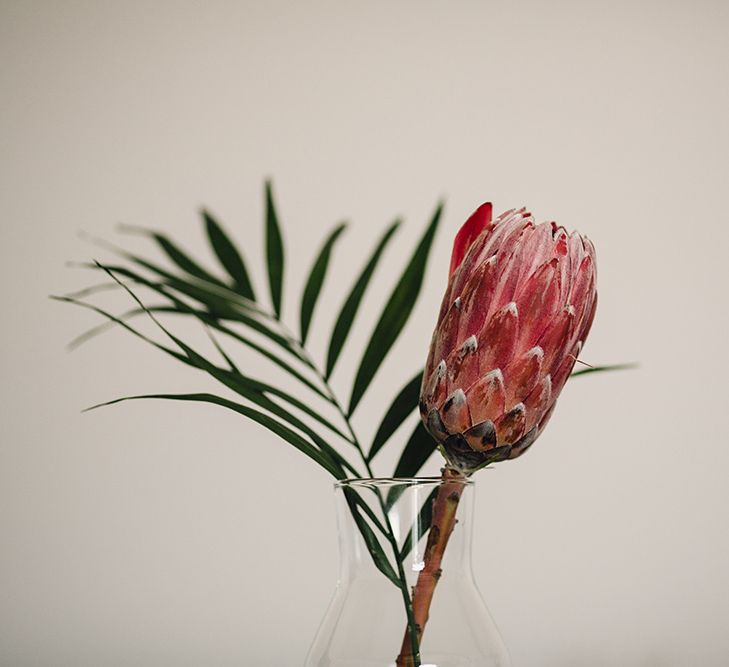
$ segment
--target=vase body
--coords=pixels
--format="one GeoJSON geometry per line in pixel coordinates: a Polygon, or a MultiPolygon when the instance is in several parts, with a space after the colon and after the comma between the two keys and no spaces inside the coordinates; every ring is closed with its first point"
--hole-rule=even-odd
{"type": "Polygon", "coordinates": [[[349,480],[335,484],[340,553],[340,569],[335,593],[306,659],[305,667],[482,667],[508,667],[510,663],[505,647],[475,583],[471,563],[471,535],[474,487],[473,481],[463,481],[446,545],[435,569],[433,536],[428,537],[432,527],[443,523],[432,508],[447,501],[441,478],[415,478],[411,479],[349,480]],[[427,622],[415,623],[418,612],[427,622]]]}

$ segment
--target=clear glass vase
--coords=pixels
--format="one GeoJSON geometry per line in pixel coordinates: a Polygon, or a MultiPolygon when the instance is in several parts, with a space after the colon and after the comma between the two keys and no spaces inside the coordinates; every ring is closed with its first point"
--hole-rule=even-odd
{"type": "Polygon", "coordinates": [[[474,483],[456,474],[449,477],[445,471],[443,478],[385,479],[358,479],[339,482],[335,485],[340,552],[340,567],[336,591],[306,659],[305,667],[506,667],[510,664],[504,644],[475,583],[471,563],[471,536],[474,483]]]}

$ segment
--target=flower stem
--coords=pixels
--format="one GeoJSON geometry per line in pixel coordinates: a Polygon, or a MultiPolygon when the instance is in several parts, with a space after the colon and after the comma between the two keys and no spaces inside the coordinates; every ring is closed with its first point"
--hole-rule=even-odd
{"type": "MultiPolygon", "coordinates": [[[[456,523],[456,512],[464,487],[465,478],[460,471],[447,467],[442,470],[442,480],[433,503],[433,513],[424,555],[424,566],[419,575],[412,596],[412,602],[418,647],[422,639],[423,633],[428,619],[435,588],[442,573],[441,566],[445,550],[456,523]]],[[[397,667],[415,667],[420,664],[419,657],[413,653],[409,626],[404,635],[401,650],[396,662],[397,667]]]]}

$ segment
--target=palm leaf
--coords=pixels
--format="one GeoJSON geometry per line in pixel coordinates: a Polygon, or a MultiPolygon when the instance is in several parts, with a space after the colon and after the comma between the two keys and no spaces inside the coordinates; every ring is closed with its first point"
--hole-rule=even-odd
{"type": "Polygon", "coordinates": [[[208,238],[213,249],[221,264],[232,279],[237,291],[246,298],[255,301],[255,294],[243,258],[235,245],[216,220],[208,211],[203,209],[201,213],[205,223],[208,238]]]}
{"type": "Polygon", "coordinates": [[[365,292],[382,254],[393,235],[401,223],[397,220],[387,229],[377,245],[359,277],[355,282],[344,303],[338,316],[331,335],[327,356],[325,375],[327,379],[331,376],[355,318],[365,292]]]}
{"type": "Polygon", "coordinates": [[[185,272],[195,277],[217,285],[225,287],[225,284],[219,279],[211,274],[201,266],[166,235],[151,229],[143,227],[131,225],[120,225],[119,229],[123,231],[138,233],[153,238],[161,249],[173,263],[185,272]]]}
{"type": "Polygon", "coordinates": [[[618,364],[588,367],[571,373],[570,377],[576,377],[592,373],[609,371],[633,369],[639,365],[635,363],[624,363],[622,364],[618,364]]]}
{"type": "MultiPolygon", "coordinates": [[[[161,282],[168,287],[197,301],[205,306],[212,317],[238,322],[261,334],[291,354],[299,360],[303,359],[293,340],[272,330],[271,327],[254,314],[250,314],[245,308],[237,308],[224,296],[206,286],[185,281],[168,273],[161,282]]],[[[118,265],[107,265],[108,268],[149,288],[159,292],[162,286],[149,280],[140,274],[126,267],[118,265]]],[[[137,263],[153,271],[155,266],[138,257],[137,263]]],[[[88,263],[87,267],[97,269],[102,268],[88,263]]],[[[231,294],[238,295],[225,288],[231,294]]]]}
{"type": "MultiPolygon", "coordinates": [[[[160,350],[172,356],[183,363],[187,361],[185,356],[161,344],[146,336],[132,327],[122,319],[95,305],[67,296],[59,296],[53,295],[49,297],[56,301],[68,303],[90,310],[106,318],[111,322],[120,326],[137,337],[160,350]]],[[[146,312],[141,308],[142,312],[146,312]]]]}
{"type": "Polygon", "coordinates": [[[300,317],[301,344],[304,345],[306,341],[314,309],[320,293],[327,270],[333,246],[346,227],[346,224],[340,224],[329,235],[314,263],[308,278],[302,295],[300,317]]]}
{"type": "Polygon", "coordinates": [[[344,488],[344,494],[352,515],[376,567],[397,587],[401,589],[402,585],[395,571],[387,558],[381,545],[377,537],[367,521],[360,512],[360,504],[354,499],[358,496],[352,488],[344,488]]]}
{"type": "MultiPolygon", "coordinates": [[[[423,423],[419,421],[407,442],[401,454],[393,474],[393,478],[410,478],[416,476],[420,470],[437,447],[437,443],[424,427],[423,423]]],[[[388,493],[385,506],[390,509],[404,490],[405,486],[393,486],[388,493]]]]}
{"type": "MultiPolygon", "coordinates": [[[[117,316],[112,320],[110,319],[100,324],[90,328],[77,336],[68,343],[66,347],[70,350],[75,349],[92,338],[105,332],[118,325],[120,321],[125,321],[144,313],[144,310],[140,308],[133,308],[117,316]]],[[[69,294],[61,297],[55,296],[50,297],[56,300],[65,300],[70,303],[75,303],[77,304],[84,303],[77,297],[80,292],[73,295],[69,294]]],[[[161,309],[169,308],[166,306],[148,306],[152,312],[157,312],[161,309]]]]}
{"type": "Polygon", "coordinates": [[[262,412],[227,399],[208,393],[193,393],[191,394],[150,394],[122,397],[92,406],[86,410],[91,410],[131,400],[152,399],[160,399],[182,401],[194,401],[215,404],[232,410],[260,424],[277,435],[316,462],[336,478],[340,478],[341,472],[340,468],[324,454],[299,434],[262,412]]]}
{"type": "MultiPolygon", "coordinates": [[[[212,281],[188,274],[184,276],[175,275],[152,261],[132,253],[104,240],[84,235],[87,239],[93,243],[118,255],[159,276],[170,282],[175,281],[189,285],[193,285],[205,292],[218,301],[223,306],[227,304],[229,308],[241,308],[261,316],[272,318],[271,314],[254,301],[244,297],[223,282],[213,277],[212,281]]],[[[142,229],[142,233],[149,233],[142,229]]],[[[133,228],[138,232],[138,228],[133,228]]]]}
{"type": "MultiPolygon", "coordinates": [[[[172,314],[195,317],[204,325],[224,334],[257,352],[286,372],[327,402],[332,400],[307,378],[277,355],[236,331],[228,327],[205,311],[198,310],[181,301],[165,290],[163,286],[149,283],[145,281],[139,283],[151,288],[171,301],[172,305],[145,306],[145,308],[137,307],[113,318],[106,314],[108,321],[89,329],[72,340],[67,346],[72,349],[87,341],[91,338],[104,332],[123,321],[147,312],[172,314]]],[[[351,442],[340,430],[336,428],[336,433],[344,437],[351,442]]],[[[65,297],[53,297],[57,299],[70,300],[70,294],[65,297]]]]}
{"type": "Polygon", "coordinates": [[[407,417],[411,414],[418,404],[423,371],[419,371],[403,388],[394,399],[380,424],[372,443],[367,459],[369,463],[407,417]]]}
{"type": "Polygon", "coordinates": [[[384,359],[407,321],[419,294],[423,280],[428,256],[442,211],[442,205],[439,204],[408,264],[385,306],[368,344],[359,366],[353,387],[347,414],[352,415],[384,359]]]}
{"type": "Polygon", "coordinates": [[[418,515],[415,520],[414,524],[408,532],[401,548],[399,556],[402,563],[414,547],[413,535],[417,536],[418,540],[422,538],[430,527],[432,519],[433,503],[439,489],[436,486],[429,494],[424,502],[418,515]]]}
{"type": "MultiPolygon", "coordinates": [[[[307,434],[323,449],[328,451],[335,458],[339,456],[334,449],[306,424],[287,411],[266,397],[264,393],[272,393],[280,397],[316,419],[346,439],[343,434],[326,420],[303,403],[281,390],[238,373],[222,369],[213,364],[162,325],[136,294],[126,284],[118,282],[123,288],[165,334],[184,352],[191,363],[241,395],[287,421],[307,434]]],[[[98,266],[105,270],[114,280],[118,280],[110,269],[97,262],[98,266]]],[[[350,470],[356,474],[356,470],[350,466],[350,470]]]]}
{"type": "Polygon", "coordinates": [[[229,370],[238,374],[241,374],[239,369],[233,360],[228,354],[211,330],[211,328],[206,326],[205,330],[210,340],[218,352],[228,365],[229,370]]]}
{"type": "Polygon", "coordinates": [[[415,476],[423,466],[432,453],[436,450],[437,444],[431,435],[426,430],[422,422],[418,423],[405,446],[395,469],[393,476],[397,478],[402,477],[407,478],[415,476]]]}
{"type": "Polygon", "coordinates": [[[283,243],[276,209],[274,204],[271,181],[267,181],[265,186],[266,208],[266,253],[270,293],[275,315],[279,319],[281,314],[282,289],[284,270],[284,256],[283,243]]]}

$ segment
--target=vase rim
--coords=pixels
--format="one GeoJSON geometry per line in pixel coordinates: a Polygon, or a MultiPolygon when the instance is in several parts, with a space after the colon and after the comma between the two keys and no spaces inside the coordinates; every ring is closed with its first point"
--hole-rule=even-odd
{"type": "MultiPolygon", "coordinates": [[[[334,488],[355,487],[365,487],[402,486],[435,486],[439,484],[444,480],[439,476],[422,476],[420,477],[377,477],[349,478],[341,480],[337,480],[334,484],[334,488]]],[[[476,483],[470,478],[465,478],[461,481],[466,485],[470,486],[476,483]]]]}

